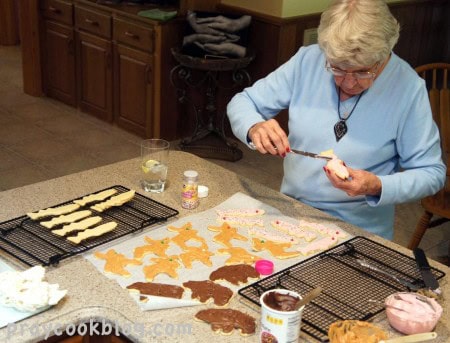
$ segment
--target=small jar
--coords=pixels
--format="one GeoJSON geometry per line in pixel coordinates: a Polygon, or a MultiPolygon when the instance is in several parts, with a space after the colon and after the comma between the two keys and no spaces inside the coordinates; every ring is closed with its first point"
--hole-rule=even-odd
{"type": "Polygon", "coordinates": [[[193,170],[188,170],[183,173],[183,187],[181,197],[181,204],[183,208],[188,209],[192,209],[196,208],[199,204],[198,191],[198,172],[193,170]]]}

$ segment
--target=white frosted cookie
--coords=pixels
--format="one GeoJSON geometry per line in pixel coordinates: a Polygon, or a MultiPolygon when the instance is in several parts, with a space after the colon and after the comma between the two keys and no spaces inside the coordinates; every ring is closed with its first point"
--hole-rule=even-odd
{"type": "Polygon", "coordinates": [[[102,212],[107,209],[111,207],[118,206],[120,206],[129,201],[133,198],[135,194],[135,190],[131,190],[129,191],[115,196],[104,202],[103,202],[90,207],[98,212],[102,212]]]}
{"type": "Polygon", "coordinates": [[[266,239],[274,242],[281,243],[289,243],[294,244],[298,243],[298,240],[292,236],[281,232],[276,232],[267,230],[266,228],[253,227],[248,229],[249,236],[250,235],[255,236],[257,237],[266,239]]]}
{"type": "Polygon", "coordinates": [[[257,219],[249,217],[237,217],[222,216],[218,217],[218,222],[222,223],[226,222],[230,225],[247,226],[259,226],[263,228],[264,224],[262,219],[257,219]]]}
{"type": "Polygon", "coordinates": [[[307,255],[326,250],[332,247],[337,244],[338,240],[334,237],[328,236],[326,237],[325,237],[310,243],[305,246],[297,248],[296,250],[306,256],[307,255]]]}
{"type": "Polygon", "coordinates": [[[68,237],[67,240],[68,240],[76,244],[79,244],[80,242],[89,238],[96,237],[100,236],[109,232],[115,229],[118,223],[114,222],[109,222],[104,224],[103,224],[93,228],[78,233],[77,236],[68,237]]]}
{"type": "Polygon", "coordinates": [[[318,232],[323,235],[325,235],[339,239],[344,239],[348,236],[343,230],[336,228],[331,228],[319,223],[309,222],[304,220],[300,220],[299,222],[299,226],[306,229],[309,228],[314,230],[318,232]]]}
{"type": "Polygon", "coordinates": [[[302,238],[309,242],[315,239],[317,236],[314,232],[300,227],[299,226],[286,221],[280,220],[275,220],[271,222],[272,226],[277,229],[286,232],[290,235],[292,235],[299,238],[302,238]]]}
{"type": "Polygon", "coordinates": [[[76,222],[63,226],[61,229],[57,230],[53,230],[52,233],[53,233],[60,236],[64,236],[68,233],[75,231],[82,231],[88,229],[88,228],[97,224],[102,220],[102,218],[98,216],[94,216],[83,220],[78,222],[76,222]]]}
{"type": "Polygon", "coordinates": [[[235,217],[247,217],[263,215],[266,211],[262,209],[230,209],[228,210],[216,210],[218,216],[235,217]]]}
{"type": "Polygon", "coordinates": [[[71,203],[73,204],[71,204],[65,205],[60,207],[43,209],[44,210],[40,210],[37,212],[27,213],[27,216],[31,218],[32,220],[36,220],[43,217],[49,216],[53,216],[66,214],[72,212],[76,210],[80,207],[80,205],[71,203]]]}
{"type": "Polygon", "coordinates": [[[89,216],[93,213],[92,212],[88,210],[82,210],[84,211],[79,211],[66,215],[62,215],[58,217],[52,218],[51,220],[47,221],[40,222],[40,225],[50,229],[55,226],[60,224],[71,223],[76,222],[76,221],[89,216]]]}
{"type": "Polygon", "coordinates": [[[80,206],[84,206],[89,203],[97,201],[102,201],[118,192],[117,191],[116,189],[109,189],[98,193],[85,196],[83,198],[75,200],[73,202],[80,205],[80,206]]]}
{"type": "Polygon", "coordinates": [[[326,168],[328,169],[341,179],[344,180],[348,179],[350,175],[348,170],[344,164],[344,162],[336,157],[337,156],[333,155],[331,160],[327,161],[326,168]]]}

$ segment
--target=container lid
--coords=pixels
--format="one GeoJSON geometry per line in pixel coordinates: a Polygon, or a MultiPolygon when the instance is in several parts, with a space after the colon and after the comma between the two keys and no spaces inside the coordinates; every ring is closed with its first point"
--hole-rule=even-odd
{"type": "Polygon", "coordinates": [[[255,269],[259,274],[264,275],[269,275],[273,273],[274,265],[272,261],[268,260],[257,260],[255,264],[255,269]]]}
{"type": "Polygon", "coordinates": [[[199,185],[198,188],[198,197],[203,198],[208,196],[209,191],[208,187],[203,185],[199,185]]]}
{"type": "Polygon", "coordinates": [[[188,170],[184,171],[184,176],[190,178],[194,178],[198,177],[198,172],[194,170],[188,170]]]}

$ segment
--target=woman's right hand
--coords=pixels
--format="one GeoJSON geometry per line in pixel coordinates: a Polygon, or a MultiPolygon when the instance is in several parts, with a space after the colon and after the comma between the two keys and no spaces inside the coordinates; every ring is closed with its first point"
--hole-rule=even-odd
{"type": "Polygon", "coordinates": [[[287,152],[290,151],[290,147],[286,133],[283,130],[275,119],[269,119],[269,120],[262,122],[257,123],[250,128],[248,132],[248,136],[258,151],[264,154],[268,153],[273,155],[277,155],[285,157],[287,152]]]}

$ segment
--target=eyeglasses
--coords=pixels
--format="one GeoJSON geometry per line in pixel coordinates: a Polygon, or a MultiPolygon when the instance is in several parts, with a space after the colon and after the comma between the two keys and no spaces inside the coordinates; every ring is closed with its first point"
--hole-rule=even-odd
{"type": "Polygon", "coordinates": [[[367,71],[364,71],[348,72],[331,66],[328,61],[327,61],[325,65],[326,70],[331,73],[336,77],[338,77],[342,78],[348,76],[346,75],[350,75],[355,78],[359,80],[371,80],[375,79],[377,70],[379,65],[379,63],[377,63],[367,71]],[[374,71],[369,71],[372,70],[374,71]]]}

